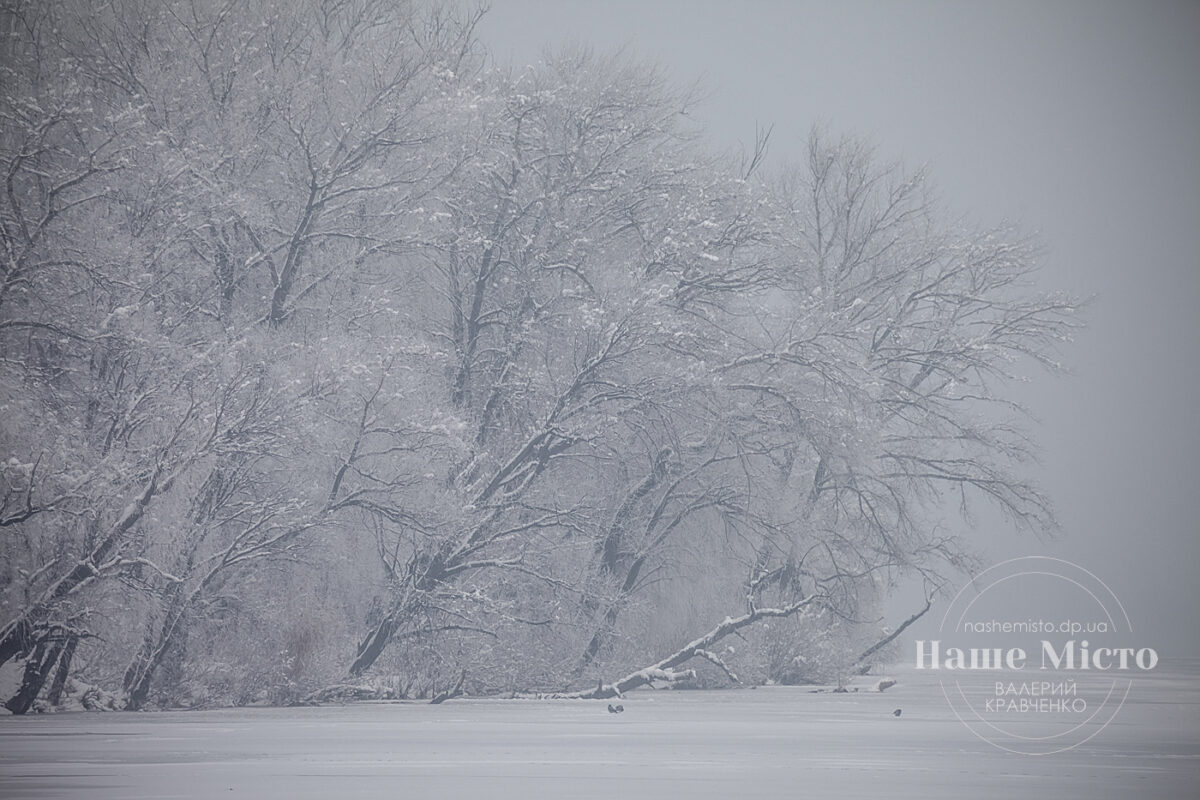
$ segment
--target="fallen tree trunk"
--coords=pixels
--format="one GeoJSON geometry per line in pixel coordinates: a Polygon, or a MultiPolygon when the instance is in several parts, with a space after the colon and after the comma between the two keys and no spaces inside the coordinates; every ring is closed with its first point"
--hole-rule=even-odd
{"type": "Polygon", "coordinates": [[[823,596],[813,595],[799,601],[779,608],[755,608],[745,615],[735,618],[729,617],[707,633],[689,643],[669,656],[652,665],[633,672],[613,683],[607,684],[601,682],[597,687],[585,691],[554,695],[566,699],[605,699],[615,697],[633,689],[659,681],[673,683],[694,677],[695,671],[675,669],[695,657],[709,658],[710,648],[734,632],[768,618],[786,618],[823,601],[823,596]]]}
{"type": "Polygon", "coordinates": [[[893,632],[867,649],[855,659],[854,665],[858,670],[858,674],[863,675],[870,669],[871,664],[864,664],[865,660],[899,637],[904,631],[928,612],[931,607],[931,598],[927,597],[923,608],[911,616],[893,632]]]}

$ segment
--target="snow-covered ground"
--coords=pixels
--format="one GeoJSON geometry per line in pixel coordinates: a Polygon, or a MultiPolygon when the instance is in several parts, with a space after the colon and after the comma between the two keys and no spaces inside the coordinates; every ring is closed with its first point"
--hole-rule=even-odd
{"type": "Polygon", "coordinates": [[[459,699],[440,706],[416,703],[372,704],[341,707],[123,714],[82,713],[0,719],[0,797],[157,798],[547,798],[1021,798],[1189,798],[1200,788],[1200,671],[1164,666],[1138,680],[1117,719],[1082,747],[1039,758],[1008,754],[974,737],[952,714],[934,678],[908,669],[892,673],[900,682],[885,693],[815,694],[806,689],[778,687],[711,692],[633,692],[623,702],[625,714],[608,714],[605,702],[459,699]]]}

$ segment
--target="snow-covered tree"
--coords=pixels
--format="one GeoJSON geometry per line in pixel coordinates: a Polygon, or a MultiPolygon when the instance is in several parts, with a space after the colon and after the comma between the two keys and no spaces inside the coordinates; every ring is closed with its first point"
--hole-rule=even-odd
{"type": "Polygon", "coordinates": [[[694,99],[644,62],[569,49],[517,74],[488,68],[472,32],[479,15],[447,5],[370,0],[61,2],[5,4],[0,131],[2,269],[0,293],[0,664],[19,659],[26,679],[8,708],[23,712],[78,670],[118,691],[130,709],[153,703],[294,699],[320,683],[392,669],[413,692],[471,685],[486,689],[563,688],[632,669],[598,696],[677,676],[697,657],[734,676],[739,657],[715,646],[733,632],[799,615],[837,640],[900,572],[938,576],[970,556],[946,531],[979,500],[994,502],[1023,526],[1049,526],[1049,504],[1024,475],[1029,451],[1005,385],[1032,362],[1048,365],[1071,327],[1071,301],[1030,291],[1035,250],[1010,231],[955,231],[928,199],[923,176],[876,163],[862,144],[813,137],[805,164],[768,175],[764,135],[747,160],[711,155],[687,113],[694,99]]]}

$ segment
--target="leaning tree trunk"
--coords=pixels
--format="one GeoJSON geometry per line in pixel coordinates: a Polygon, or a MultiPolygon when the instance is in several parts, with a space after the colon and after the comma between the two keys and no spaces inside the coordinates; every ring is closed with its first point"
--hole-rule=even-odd
{"type": "Polygon", "coordinates": [[[357,648],[356,655],[349,669],[350,674],[355,677],[361,676],[377,659],[389,642],[396,627],[396,622],[392,615],[389,615],[370,631],[357,648]]]}
{"type": "Polygon", "coordinates": [[[116,521],[87,555],[74,565],[72,569],[48,587],[41,599],[26,608],[0,631],[0,665],[21,654],[28,652],[37,620],[43,619],[63,600],[89,583],[100,574],[100,568],[125,535],[141,520],[147,507],[156,496],[167,491],[175,480],[176,474],[164,475],[163,465],[159,464],[140,492],[125,508],[116,521]]]}
{"type": "Polygon", "coordinates": [[[125,710],[139,710],[148,700],[153,679],[165,656],[174,643],[177,635],[182,629],[181,625],[186,611],[189,598],[184,596],[178,584],[173,584],[169,591],[167,612],[153,637],[148,633],[139,654],[126,670],[123,683],[126,695],[125,710]]]}
{"type": "Polygon", "coordinates": [[[414,560],[409,568],[412,594],[406,592],[402,597],[394,601],[390,609],[377,624],[373,626],[358,646],[355,658],[349,669],[350,676],[359,677],[370,668],[387,647],[403,621],[411,615],[419,601],[413,598],[420,593],[431,590],[448,577],[447,558],[440,553],[424,561],[414,560]]]}
{"type": "Polygon", "coordinates": [[[397,607],[388,613],[364,638],[357,649],[355,658],[349,669],[350,674],[355,677],[361,676],[366,670],[370,668],[388,645],[399,624],[404,607],[397,607]]]}
{"type": "MultiPolygon", "coordinates": [[[[661,483],[667,475],[673,452],[669,447],[660,451],[650,472],[627,496],[615,514],[599,550],[602,573],[612,576],[619,576],[627,556],[624,540],[632,524],[636,509],[661,483]]],[[[640,573],[646,563],[647,553],[640,553],[625,567],[617,595],[609,604],[581,656],[574,673],[578,677],[593,663],[615,628],[616,622],[624,606],[636,589],[640,573]]],[[[653,528],[661,516],[667,498],[663,497],[658,503],[647,526],[648,531],[653,528]]]]}
{"type": "Polygon", "coordinates": [[[576,670],[577,676],[593,663],[615,628],[617,620],[624,605],[634,593],[642,568],[646,561],[646,555],[640,555],[629,567],[616,598],[611,602],[584,651],[576,670]]]}
{"type": "Polygon", "coordinates": [[[70,672],[70,668],[79,640],[79,635],[69,635],[58,661],[58,667],[50,689],[47,695],[47,701],[52,707],[60,704],[65,685],[70,672]]]}

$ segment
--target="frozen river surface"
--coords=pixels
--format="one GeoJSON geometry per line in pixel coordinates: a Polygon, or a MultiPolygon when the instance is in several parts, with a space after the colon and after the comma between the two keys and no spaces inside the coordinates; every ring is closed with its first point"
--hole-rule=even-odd
{"type": "Polygon", "coordinates": [[[608,714],[604,702],[459,699],[441,706],[413,703],[373,704],[340,707],[119,714],[70,714],[0,719],[0,798],[473,798],[1023,798],[1200,798],[1200,687],[1194,672],[1159,670],[1137,682],[1116,720],[1083,746],[1038,758],[1005,753],[974,737],[956,718],[929,674],[905,671],[887,693],[815,694],[805,689],[777,687],[710,692],[637,692],[624,699],[625,714],[608,714]]]}

